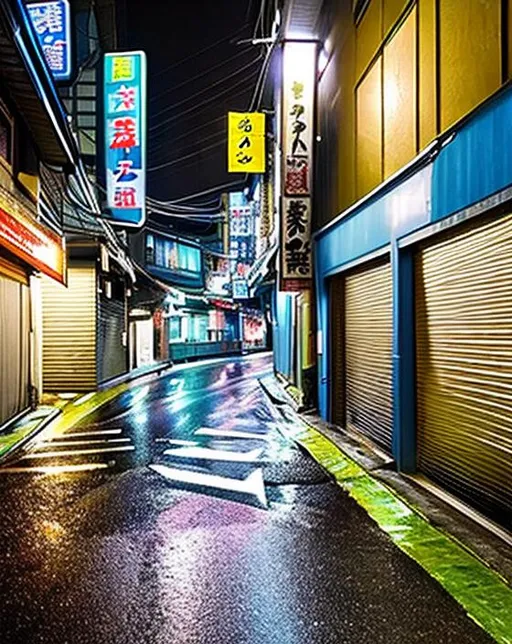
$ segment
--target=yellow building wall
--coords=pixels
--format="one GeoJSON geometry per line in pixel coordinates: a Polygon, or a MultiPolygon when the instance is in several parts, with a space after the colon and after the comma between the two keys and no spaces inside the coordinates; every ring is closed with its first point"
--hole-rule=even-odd
{"type": "Polygon", "coordinates": [[[439,4],[439,27],[440,67],[438,71],[440,80],[440,102],[441,130],[445,130],[469,112],[501,86],[501,3],[497,0],[465,0],[462,7],[460,0],[443,0],[439,4]]]}
{"type": "Polygon", "coordinates": [[[417,113],[416,68],[416,7],[414,7],[389,43],[385,46],[383,55],[384,73],[383,81],[384,119],[384,178],[388,177],[410,161],[416,155],[416,117],[417,113]]]}
{"type": "Polygon", "coordinates": [[[418,100],[419,106],[418,132],[419,150],[425,147],[437,136],[437,93],[436,70],[436,33],[435,29],[436,19],[436,0],[419,0],[417,4],[418,18],[418,80],[419,88],[418,100]]]}
{"type": "Polygon", "coordinates": [[[359,22],[355,25],[352,0],[339,0],[334,26],[329,37],[329,51],[335,59],[339,89],[332,104],[338,125],[337,150],[332,159],[332,171],[337,173],[336,180],[331,182],[334,192],[330,197],[329,218],[345,210],[406,164],[440,134],[452,126],[500,88],[505,76],[512,79],[512,0],[371,0],[359,22]],[[502,52],[502,7],[508,3],[508,24],[503,26],[508,33],[508,51],[502,52]],[[508,69],[502,69],[502,57],[508,69]]]}
{"type": "Polygon", "coordinates": [[[338,165],[337,170],[340,178],[337,183],[338,189],[337,212],[341,212],[350,206],[356,199],[356,167],[355,162],[356,118],[354,92],[356,73],[356,30],[351,20],[352,16],[350,0],[343,5],[344,9],[341,13],[340,19],[347,26],[342,34],[342,41],[339,53],[338,61],[339,96],[337,104],[339,128],[339,140],[338,165]]]}
{"type": "Polygon", "coordinates": [[[400,16],[408,4],[408,0],[383,0],[383,36],[385,36],[392,30],[400,16]]]}
{"type": "Polygon", "coordinates": [[[359,80],[367,67],[376,53],[382,41],[382,7],[381,0],[373,0],[365,12],[357,28],[356,57],[356,79],[359,80]]]}
{"type": "Polygon", "coordinates": [[[357,177],[357,196],[361,197],[377,186],[382,180],[382,59],[379,57],[361,82],[356,91],[357,119],[356,127],[357,135],[356,159],[357,177]]]}

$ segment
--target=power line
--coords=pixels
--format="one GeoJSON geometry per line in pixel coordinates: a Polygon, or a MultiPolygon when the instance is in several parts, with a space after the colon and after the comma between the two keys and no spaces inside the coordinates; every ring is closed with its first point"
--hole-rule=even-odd
{"type": "Polygon", "coordinates": [[[209,150],[226,144],[225,140],[221,141],[184,156],[165,163],[160,164],[151,168],[148,168],[147,172],[152,172],[157,171],[164,168],[172,166],[185,160],[196,156],[204,152],[209,150]]]}
{"type": "Polygon", "coordinates": [[[247,78],[232,85],[228,88],[207,99],[198,105],[183,111],[179,114],[167,118],[156,125],[149,128],[149,132],[153,132],[173,121],[182,117],[187,114],[195,112],[202,109],[206,105],[211,102],[228,93],[235,88],[240,86],[256,76],[259,72],[256,72],[249,75],[247,78]]]}
{"type": "MultiPolygon", "coordinates": [[[[200,130],[205,128],[213,124],[223,120],[225,121],[227,118],[226,114],[223,115],[215,119],[209,121],[203,124],[198,126],[192,130],[188,131],[181,135],[177,137],[172,137],[173,144],[183,139],[188,138],[193,134],[195,134],[200,130]]],[[[151,152],[153,153],[161,148],[169,145],[168,141],[164,140],[154,145],[151,146],[151,152]]]]}
{"type": "Polygon", "coordinates": [[[243,31],[248,25],[245,23],[237,30],[231,34],[194,53],[175,62],[170,65],[162,70],[155,73],[154,76],[159,76],[191,59],[192,59],[214,48],[220,44],[227,41],[232,41],[236,35],[243,31]]]}
{"type": "Polygon", "coordinates": [[[158,111],[152,115],[152,119],[173,110],[197,97],[226,82],[230,79],[238,75],[258,62],[262,57],[260,54],[259,56],[246,65],[241,67],[232,73],[204,88],[188,96],[184,99],[158,111]]]}
{"type": "MultiPolygon", "coordinates": [[[[183,201],[187,201],[196,197],[200,197],[230,187],[239,186],[242,181],[238,180],[240,181],[235,181],[224,184],[221,184],[202,191],[197,193],[189,194],[167,203],[172,204],[182,203],[183,201]]],[[[247,173],[244,180],[247,180],[247,173]]]]}
{"type": "Polygon", "coordinates": [[[218,69],[253,50],[252,46],[242,50],[236,55],[229,58],[228,60],[224,60],[216,65],[205,70],[205,71],[195,75],[176,85],[173,85],[153,95],[149,102],[154,102],[160,97],[168,93],[173,92],[182,87],[204,76],[211,74],[212,71],[218,69]]]}
{"type": "MultiPolygon", "coordinates": [[[[213,139],[218,139],[220,136],[225,142],[226,138],[226,134],[224,130],[219,132],[215,132],[208,136],[201,138],[201,140],[191,140],[189,144],[183,144],[178,147],[173,147],[174,154],[179,154],[184,151],[197,148],[198,144],[202,146],[205,142],[210,141],[213,139]]],[[[161,156],[167,151],[161,148],[158,152],[152,151],[151,155],[153,163],[156,161],[155,157],[161,156]]]]}

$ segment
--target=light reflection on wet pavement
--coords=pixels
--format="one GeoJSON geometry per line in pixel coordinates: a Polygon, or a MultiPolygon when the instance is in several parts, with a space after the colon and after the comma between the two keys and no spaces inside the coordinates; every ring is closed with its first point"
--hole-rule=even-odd
{"type": "Polygon", "coordinates": [[[217,644],[262,643],[485,642],[491,641],[432,579],[397,549],[358,506],[330,482],[321,469],[282,434],[275,411],[270,407],[257,379],[272,372],[269,355],[177,368],[148,384],[136,385],[64,436],[43,435],[33,453],[10,466],[13,471],[0,475],[0,541],[3,550],[0,571],[0,642],[5,643],[180,643],[217,644]],[[45,475],[40,468],[61,468],[60,474],[45,475]]]}

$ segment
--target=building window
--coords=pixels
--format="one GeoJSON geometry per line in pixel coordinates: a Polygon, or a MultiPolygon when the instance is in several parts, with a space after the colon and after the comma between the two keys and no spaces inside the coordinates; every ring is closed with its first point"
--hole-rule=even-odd
{"type": "Polygon", "coordinates": [[[151,265],[155,264],[155,243],[154,236],[150,234],[146,234],[146,243],[145,260],[146,264],[151,265]]]}
{"type": "Polygon", "coordinates": [[[0,157],[4,159],[7,163],[12,164],[12,122],[4,111],[0,108],[0,157]]]}
{"type": "Polygon", "coordinates": [[[169,338],[170,342],[177,342],[181,341],[182,331],[182,321],[180,316],[173,316],[170,318],[169,329],[169,338]]]}
{"type": "Polygon", "coordinates": [[[199,249],[179,244],[178,243],[178,250],[179,268],[186,271],[200,273],[200,253],[199,249]]]}
{"type": "Polygon", "coordinates": [[[204,314],[192,314],[190,320],[190,335],[189,340],[192,342],[208,342],[208,315],[204,314]]]}
{"type": "Polygon", "coordinates": [[[201,253],[200,249],[156,236],[149,234],[146,237],[146,263],[170,270],[177,270],[196,273],[201,273],[201,253]]]}

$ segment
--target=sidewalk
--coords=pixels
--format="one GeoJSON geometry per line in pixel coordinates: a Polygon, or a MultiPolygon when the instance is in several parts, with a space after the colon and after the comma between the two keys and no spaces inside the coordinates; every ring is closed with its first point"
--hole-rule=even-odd
{"type": "Polygon", "coordinates": [[[282,420],[283,432],[293,439],[332,476],[336,483],[359,504],[396,545],[442,585],[447,592],[465,609],[468,615],[501,644],[512,644],[512,536],[503,529],[494,533],[461,512],[453,508],[410,478],[402,476],[395,471],[393,459],[375,450],[364,440],[326,423],[316,416],[300,414],[289,403],[289,397],[274,376],[259,381],[282,420]]]}
{"type": "Polygon", "coordinates": [[[82,395],[64,398],[57,395],[53,396],[43,395],[43,403],[34,410],[30,410],[23,412],[11,419],[0,428],[0,462],[9,459],[14,453],[28,445],[37,435],[51,423],[53,431],[57,434],[64,433],[69,428],[103,405],[111,401],[128,389],[135,380],[140,381],[140,385],[150,377],[173,368],[173,362],[163,362],[138,368],[110,380],[99,385],[98,390],[82,395]]]}

